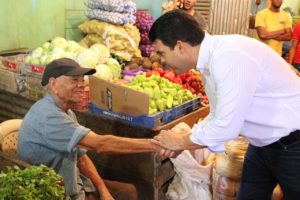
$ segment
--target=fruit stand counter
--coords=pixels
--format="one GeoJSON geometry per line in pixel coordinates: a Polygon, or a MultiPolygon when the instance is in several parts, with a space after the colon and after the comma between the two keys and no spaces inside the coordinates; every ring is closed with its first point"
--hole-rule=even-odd
{"type": "MultiPolygon", "coordinates": [[[[89,152],[90,157],[94,162],[97,168],[103,177],[109,179],[130,182],[136,185],[139,193],[140,200],[165,200],[166,198],[163,194],[167,188],[168,184],[173,176],[174,172],[173,167],[169,159],[164,159],[158,156],[154,153],[143,153],[127,155],[105,155],[89,152]]],[[[80,124],[88,127],[98,134],[110,134],[127,137],[136,138],[152,138],[161,130],[170,128],[180,122],[185,122],[191,125],[207,115],[209,111],[208,107],[197,110],[193,112],[164,125],[153,128],[147,128],[126,123],[120,121],[107,119],[87,112],[85,113],[76,113],[80,124]]],[[[23,118],[26,112],[34,102],[27,99],[21,96],[0,90],[0,122],[8,119],[17,118],[23,118]]]]}

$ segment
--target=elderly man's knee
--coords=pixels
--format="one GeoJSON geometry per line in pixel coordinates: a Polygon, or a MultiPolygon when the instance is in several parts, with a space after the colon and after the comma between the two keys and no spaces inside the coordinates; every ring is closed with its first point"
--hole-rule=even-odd
{"type": "Polygon", "coordinates": [[[120,192],[123,194],[120,194],[120,197],[123,197],[120,199],[137,200],[138,200],[138,194],[137,190],[135,186],[131,184],[124,184],[124,189],[120,192]]]}
{"type": "Polygon", "coordinates": [[[132,184],[124,183],[116,181],[105,180],[104,182],[114,198],[117,200],[138,200],[138,193],[136,187],[132,184]]]}

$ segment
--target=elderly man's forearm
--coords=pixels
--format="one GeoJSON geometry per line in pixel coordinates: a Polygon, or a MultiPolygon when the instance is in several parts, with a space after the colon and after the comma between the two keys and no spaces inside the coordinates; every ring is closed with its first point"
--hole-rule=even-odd
{"type": "Polygon", "coordinates": [[[150,142],[149,139],[137,139],[113,136],[114,135],[104,135],[100,141],[99,139],[99,147],[95,150],[99,153],[132,153],[153,152],[159,152],[161,148],[158,146],[150,142]]]}

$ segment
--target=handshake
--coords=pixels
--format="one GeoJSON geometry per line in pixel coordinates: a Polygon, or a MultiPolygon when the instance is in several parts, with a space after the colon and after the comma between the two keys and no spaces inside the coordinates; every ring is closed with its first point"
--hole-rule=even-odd
{"type": "Polygon", "coordinates": [[[185,123],[180,123],[177,125],[169,130],[164,130],[160,131],[160,133],[152,139],[151,138],[151,142],[157,145],[160,149],[159,154],[164,157],[174,158],[178,156],[183,150],[188,149],[194,149],[201,148],[201,146],[195,144],[190,141],[189,137],[191,133],[191,128],[185,123]]]}

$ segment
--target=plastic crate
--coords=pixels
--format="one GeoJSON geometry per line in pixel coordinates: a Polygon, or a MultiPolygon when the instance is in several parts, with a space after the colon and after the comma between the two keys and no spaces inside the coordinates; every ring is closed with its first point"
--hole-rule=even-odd
{"type": "Polygon", "coordinates": [[[3,57],[2,56],[0,57],[1,65],[0,63],[1,68],[18,73],[20,73],[21,69],[25,66],[25,59],[28,54],[20,54],[16,55],[3,57]]]}
{"type": "Polygon", "coordinates": [[[75,104],[71,106],[71,109],[76,111],[83,112],[87,112],[88,110],[88,105],[90,101],[90,93],[89,86],[85,86],[84,91],[83,97],[81,102],[75,104]]]}
{"type": "Polygon", "coordinates": [[[105,110],[98,107],[95,104],[91,103],[89,105],[89,111],[94,114],[103,116],[110,119],[114,120],[118,120],[130,123],[137,125],[149,127],[154,127],[163,124],[163,113],[160,113],[152,115],[133,116],[124,114],[122,113],[118,113],[105,110]]]}
{"type": "Polygon", "coordinates": [[[187,114],[196,110],[200,108],[201,106],[201,99],[198,97],[192,100],[187,101],[184,103],[178,106],[171,108],[168,112],[164,112],[164,121],[169,122],[175,120],[175,119],[187,114]]]}
{"type": "Polygon", "coordinates": [[[25,81],[25,97],[32,100],[38,100],[42,98],[45,94],[47,90],[45,86],[44,88],[41,84],[42,77],[45,69],[45,66],[38,65],[26,64],[25,67],[26,80],[25,81]]]}
{"type": "Polygon", "coordinates": [[[89,111],[94,114],[103,116],[110,119],[115,120],[115,119],[126,122],[141,126],[150,127],[154,127],[165,124],[193,111],[196,110],[201,107],[201,104],[199,96],[198,98],[188,101],[184,103],[183,104],[153,115],[149,115],[133,116],[122,113],[118,113],[102,109],[92,103],[89,104],[89,111]]]}
{"type": "Polygon", "coordinates": [[[25,97],[32,100],[38,100],[42,98],[45,94],[47,90],[45,86],[44,88],[41,84],[41,82],[42,76],[37,76],[34,74],[30,73],[26,73],[25,88],[25,97]]]}
{"type": "Polygon", "coordinates": [[[38,77],[38,78],[42,77],[43,74],[45,69],[45,66],[39,65],[26,64],[25,66],[25,70],[26,74],[29,74],[31,76],[38,77]]]}
{"type": "Polygon", "coordinates": [[[18,93],[18,89],[16,80],[17,78],[17,73],[1,68],[0,69],[0,89],[2,89],[9,92],[14,93],[18,93]]]}

